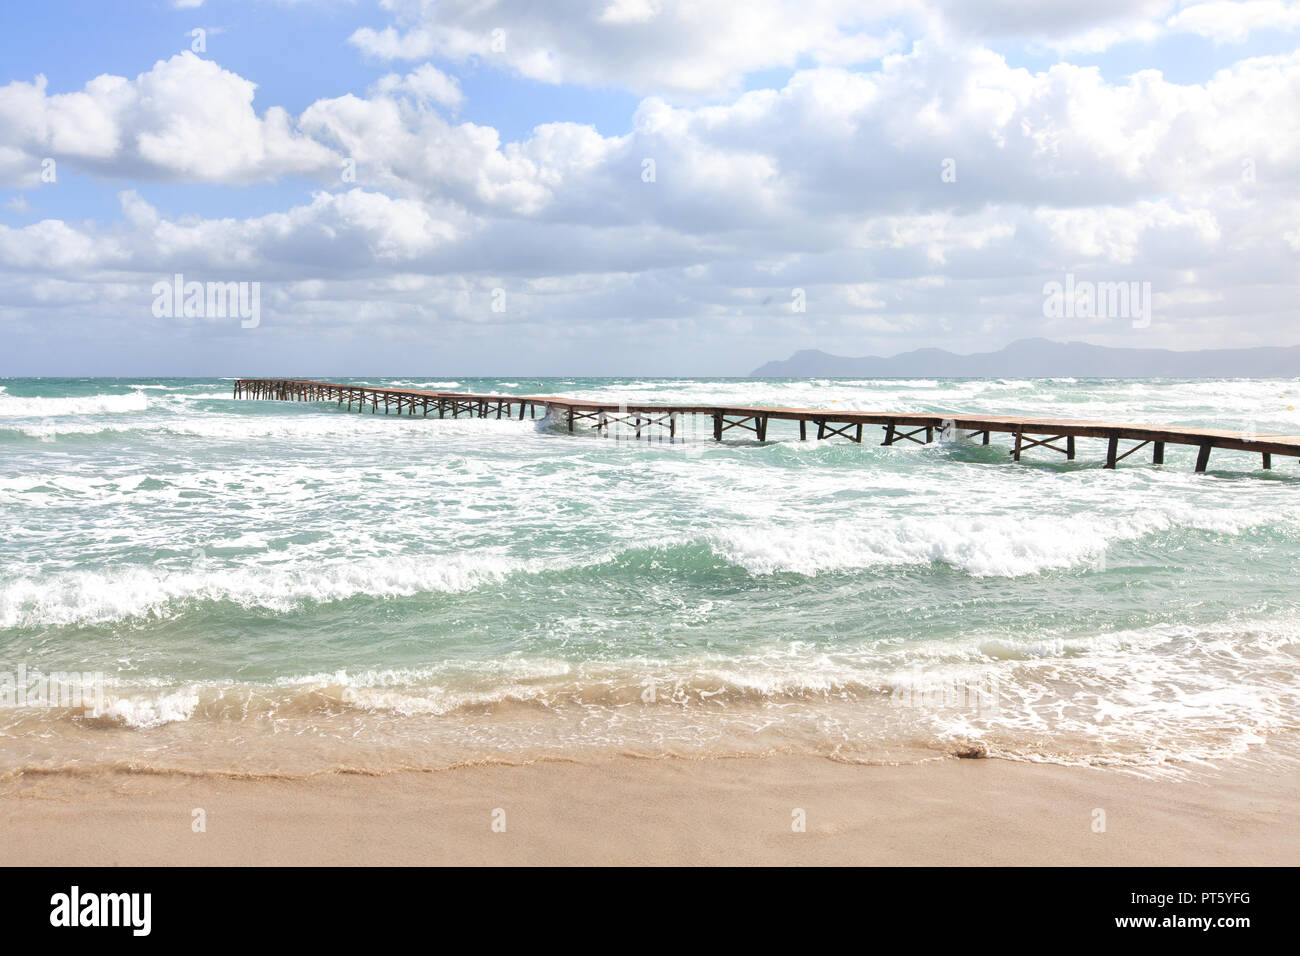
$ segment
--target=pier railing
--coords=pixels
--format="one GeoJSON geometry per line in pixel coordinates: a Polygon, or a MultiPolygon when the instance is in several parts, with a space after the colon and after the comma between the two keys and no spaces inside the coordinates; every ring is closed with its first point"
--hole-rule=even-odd
{"type": "Polygon", "coordinates": [[[1196,471],[1204,472],[1214,448],[1261,454],[1262,468],[1271,469],[1273,456],[1300,458],[1300,436],[1177,426],[1015,416],[865,412],[755,406],[667,405],[593,402],[553,396],[490,395],[344,384],[292,379],[237,379],[234,384],[234,398],[333,403],[351,410],[440,417],[515,418],[556,416],[572,433],[580,429],[604,432],[619,426],[634,430],[635,436],[676,438],[683,416],[706,416],[712,420],[712,438],[720,441],[729,431],[766,441],[769,421],[797,422],[800,440],[807,440],[814,426],[817,441],[841,437],[861,444],[865,425],[882,427],[885,446],[903,442],[929,444],[939,437],[960,436],[989,445],[992,433],[1006,434],[1014,440],[1010,455],[1018,462],[1029,449],[1048,449],[1074,461],[1079,437],[1105,440],[1105,468],[1110,468],[1150,445],[1153,464],[1163,464],[1166,444],[1197,447],[1196,471]]]}

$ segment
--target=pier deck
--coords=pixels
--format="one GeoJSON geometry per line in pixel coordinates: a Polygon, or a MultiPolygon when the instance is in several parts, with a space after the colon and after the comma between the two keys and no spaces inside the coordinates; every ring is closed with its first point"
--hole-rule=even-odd
{"type": "Polygon", "coordinates": [[[1011,456],[1018,462],[1024,452],[1037,448],[1051,450],[1074,460],[1077,438],[1103,439],[1106,443],[1104,467],[1108,468],[1150,445],[1153,464],[1163,464],[1166,444],[1188,445],[1198,448],[1195,471],[1204,472],[1214,448],[1261,454],[1262,468],[1271,469],[1273,456],[1300,458],[1300,436],[1179,426],[999,415],[897,413],[756,406],[601,403],[553,396],[490,395],[342,384],[292,379],[236,379],[233,389],[236,398],[333,403],[364,411],[440,417],[519,418],[558,415],[572,433],[580,428],[606,432],[617,425],[633,429],[636,436],[676,438],[682,416],[706,416],[712,420],[712,438],[720,441],[729,430],[766,440],[769,421],[797,422],[800,440],[807,440],[814,425],[818,440],[841,437],[861,444],[864,426],[880,426],[884,432],[882,446],[907,441],[924,445],[942,437],[978,439],[987,446],[993,433],[1012,436],[1011,456]],[[1136,443],[1122,450],[1120,442],[1136,443]]]}

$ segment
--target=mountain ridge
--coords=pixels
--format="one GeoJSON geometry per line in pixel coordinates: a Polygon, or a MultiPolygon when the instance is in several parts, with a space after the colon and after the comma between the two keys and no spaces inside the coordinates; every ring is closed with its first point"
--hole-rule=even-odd
{"type": "Polygon", "coordinates": [[[1182,351],[1150,348],[1117,348],[1078,342],[1058,342],[1042,338],[1019,339],[996,351],[963,355],[930,346],[887,357],[844,357],[813,349],[798,350],[788,359],[768,362],[751,373],[749,377],[852,377],[857,378],[950,377],[1072,377],[1125,378],[1300,377],[1300,345],[1182,351]]]}

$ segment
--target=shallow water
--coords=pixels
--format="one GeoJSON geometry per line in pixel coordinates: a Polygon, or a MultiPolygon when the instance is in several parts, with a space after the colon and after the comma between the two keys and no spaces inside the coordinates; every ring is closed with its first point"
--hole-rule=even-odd
{"type": "MultiPolygon", "coordinates": [[[[1208,475],[1192,473],[1194,450],[1170,445],[1162,469],[1139,452],[1113,472],[1099,468],[1103,442],[1081,439],[1076,463],[1039,449],[1014,465],[1002,440],[881,447],[872,428],[863,443],[798,441],[794,424],[772,423],[767,441],[711,442],[707,420],[672,444],[570,434],[548,422],[384,417],[318,404],[233,401],[230,380],[38,380],[0,381],[0,772],[129,766],[141,769],[265,773],[385,769],[615,752],[698,755],[779,751],[821,753],[849,760],[913,760],[966,750],[1024,759],[1152,767],[1242,753],[1295,730],[1300,642],[1300,476],[1289,458],[1263,473],[1256,456],[1216,451],[1208,475]],[[32,705],[34,673],[102,673],[81,701],[32,705]]],[[[367,380],[366,384],[677,403],[719,402],[887,411],[1019,413],[1300,433],[1298,381],[919,380],[915,381],[439,379],[367,380]]]]}

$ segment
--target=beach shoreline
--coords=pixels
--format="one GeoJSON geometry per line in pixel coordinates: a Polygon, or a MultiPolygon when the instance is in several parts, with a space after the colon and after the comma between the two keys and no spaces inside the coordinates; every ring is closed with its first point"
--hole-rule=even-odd
{"type": "Polygon", "coordinates": [[[907,766],[863,766],[803,755],[692,760],[619,757],[580,763],[557,761],[380,775],[331,774],[285,779],[116,773],[31,776],[0,796],[0,841],[8,865],[669,865],[1295,865],[1300,862],[1300,764],[1245,758],[1153,777],[1116,770],[987,759],[944,759],[907,766]]]}

